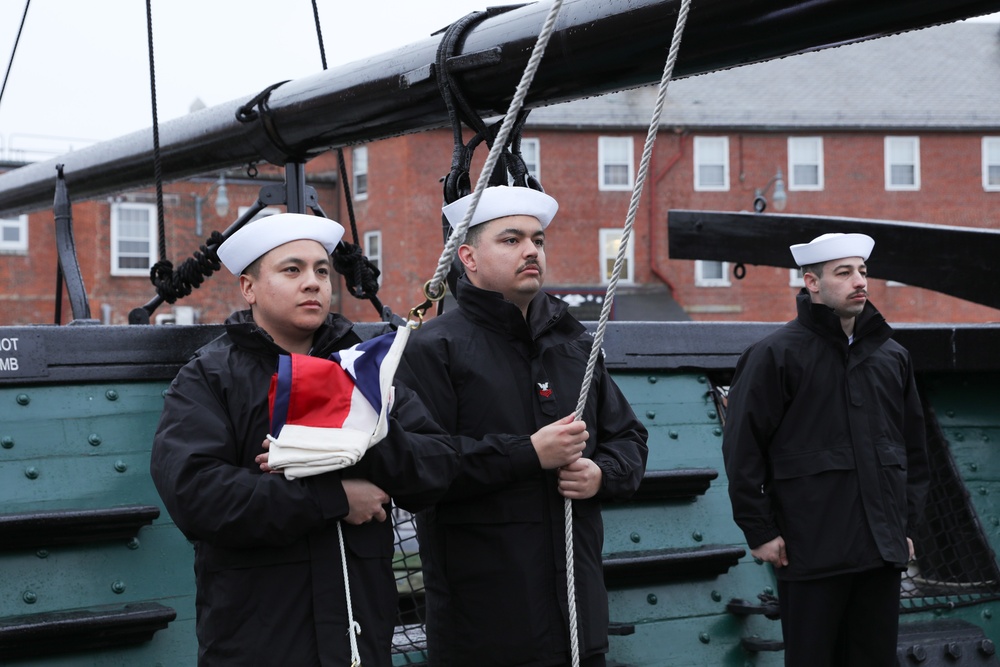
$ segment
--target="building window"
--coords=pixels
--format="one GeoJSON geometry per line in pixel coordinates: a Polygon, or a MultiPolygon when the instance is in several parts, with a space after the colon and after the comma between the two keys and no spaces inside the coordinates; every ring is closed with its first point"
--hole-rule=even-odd
{"type": "Polygon", "coordinates": [[[367,147],[355,147],[352,152],[352,171],[353,175],[352,184],[353,197],[357,200],[363,200],[367,199],[368,193],[368,187],[367,183],[368,173],[368,158],[367,147]]]}
{"type": "MultiPolygon", "coordinates": [[[[381,245],[382,236],[380,231],[374,231],[370,232],[366,232],[363,237],[364,249],[364,254],[375,267],[381,272],[382,270],[382,254],[381,245]]],[[[382,286],[383,275],[380,273],[378,277],[378,285],[382,286]]]]}
{"type": "Polygon", "coordinates": [[[28,215],[21,215],[15,218],[0,218],[0,253],[25,253],[28,249],[28,215]]]}
{"type": "Polygon", "coordinates": [[[540,140],[536,138],[530,139],[522,139],[521,144],[521,154],[528,172],[532,176],[541,183],[540,170],[540,140]]]}
{"type": "Polygon", "coordinates": [[[633,166],[633,142],[631,137],[599,137],[599,190],[631,190],[633,186],[632,178],[633,166]]]}
{"type": "Polygon", "coordinates": [[[982,142],[982,170],[983,188],[987,191],[1000,191],[1000,137],[983,137],[982,142]]]}
{"type": "Polygon", "coordinates": [[[919,137],[909,137],[887,136],[885,140],[885,190],[920,190],[919,137]]]}
{"type": "MultiPolygon", "coordinates": [[[[283,212],[281,208],[277,207],[266,207],[260,210],[256,215],[247,222],[247,224],[252,221],[258,220],[262,218],[281,213],[283,212]]],[[[240,206],[238,209],[238,215],[240,218],[250,210],[250,207],[246,206],[240,206]]]]}
{"type": "Polygon", "coordinates": [[[695,285],[701,287],[726,287],[730,286],[729,271],[729,266],[728,262],[701,260],[695,260],[695,285]]]}
{"type": "Polygon", "coordinates": [[[823,142],[821,137],[789,137],[788,142],[788,156],[789,190],[822,190],[824,181],[823,168],[823,142]]]}
{"type": "Polygon", "coordinates": [[[694,191],[729,191],[729,158],[728,137],[694,137],[694,191]]]}
{"type": "MultiPolygon", "coordinates": [[[[599,229],[601,280],[605,284],[610,282],[622,240],[622,229],[599,229]]],[[[626,284],[634,282],[633,268],[634,264],[633,244],[629,244],[618,281],[626,284]]]]}
{"type": "Polygon", "coordinates": [[[789,269],[789,287],[804,287],[804,279],[803,274],[801,268],[796,268],[792,269],[789,269]]]}
{"type": "Polygon", "coordinates": [[[156,212],[156,204],[127,203],[119,202],[111,205],[111,274],[115,276],[148,276],[157,255],[156,212]]]}

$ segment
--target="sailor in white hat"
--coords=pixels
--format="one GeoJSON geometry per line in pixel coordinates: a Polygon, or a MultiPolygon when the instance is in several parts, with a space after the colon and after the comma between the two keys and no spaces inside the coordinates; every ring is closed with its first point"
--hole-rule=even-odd
{"type": "Polygon", "coordinates": [[[278,345],[288,352],[306,354],[312,346],[314,334],[330,313],[332,297],[332,264],[330,256],[343,234],[344,228],[335,221],[317,216],[283,212],[248,223],[225,241],[217,251],[221,261],[240,281],[241,293],[249,306],[254,322],[271,336],[278,345]]]}
{"type": "MultiPolygon", "coordinates": [[[[558,209],[558,204],[554,198],[540,191],[525,187],[493,186],[484,189],[472,218],[463,243],[458,250],[458,257],[464,266],[467,279],[478,288],[502,294],[505,299],[517,305],[525,317],[529,304],[542,289],[546,266],[544,246],[545,230],[553,219],[558,209]]],[[[442,211],[454,229],[463,221],[471,202],[471,194],[443,207],[442,211]]]]}
{"type": "Polygon", "coordinates": [[[338,222],[318,216],[292,213],[281,213],[263,217],[246,224],[232,235],[219,247],[217,252],[220,259],[233,275],[238,276],[252,263],[269,251],[285,243],[298,240],[313,240],[324,246],[328,255],[332,254],[343,235],[344,229],[338,222]]]}
{"type": "Polygon", "coordinates": [[[734,519],[744,533],[752,556],[773,565],[776,578],[786,665],[896,665],[902,572],[914,561],[916,537],[929,478],[925,424],[911,357],[892,336],[894,331],[868,298],[867,262],[875,242],[866,234],[827,234],[789,248],[803,272],[804,288],[796,297],[797,317],[747,348],[736,363],[729,390],[722,446],[734,519]]]}
{"type": "Polygon", "coordinates": [[[807,243],[789,246],[793,257],[802,270],[805,288],[814,303],[822,303],[829,307],[840,317],[843,330],[848,337],[853,336],[856,318],[863,310],[868,299],[866,262],[874,246],[874,239],[864,234],[827,233],[820,236],[807,243]]]}

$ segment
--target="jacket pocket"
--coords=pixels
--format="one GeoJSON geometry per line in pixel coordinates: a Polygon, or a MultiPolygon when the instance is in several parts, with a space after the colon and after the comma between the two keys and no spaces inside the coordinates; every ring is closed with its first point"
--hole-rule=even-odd
{"type": "Polygon", "coordinates": [[[898,467],[905,471],[907,468],[907,454],[905,448],[894,443],[884,442],[876,443],[876,450],[881,466],[898,467]]]}
{"type": "Polygon", "coordinates": [[[835,470],[852,470],[856,467],[853,450],[850,446],[791,453],[772,457],[772,469],[774,480],[791,479],[819,474],[823,472],[835,470]]]}

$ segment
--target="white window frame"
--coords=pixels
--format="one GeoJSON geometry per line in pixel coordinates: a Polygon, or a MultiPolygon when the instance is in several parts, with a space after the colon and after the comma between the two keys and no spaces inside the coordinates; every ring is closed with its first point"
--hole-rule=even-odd
{"type": "Polygon", "coordinates": [[[631,191],[633,187],[634,157],[633,139],[629,136],[624,137],[618,136],[600,136],[598,147],[598,161],[599,191],[631,191]],[[622,162],[609,162],[608,154],[612,146],[625,148],[627,161],[625,165],[627,172],[627,183],[607,183],[605,177],[605,166],[622,166],[622,162]]]}
{"type": "MultiPolygon", "coordinates": [[[[619,228],[600,228],[599,233],[599,269],[602,284],[609,284],[614,264],[617,258],[618,248],[617,244],[613,252],[609,252],[609,246],[616,241],[620,242],[624,231],[619,228]]],[[[619,277],[619,283],[626,284],[634,284],[634,245],[630,243],[627,250],[622,273],[619,277]]]]}
{"type": "Polygon", "coordinates": [[[991,184],[989,177],[989,168],[992,166],[1000,169],[1000,137],[990,137],[984,136],[982,139],[982,182],[984,191],[1000,191],[1000,179],[997,183],[991,184]],[[996,161],[990,161],[991,153],[995,153],[996,157],[996,161]]]}
{"type": "Polygon", "coordinates": [[[823,137],[789,137],[787,145],[788,153],[788,190],[793,191],[822,191],[824,187],[824,168],[823,137]],[[796,166],[816,166],[817,183],[801,183],[796,180],[796,166]],[[802,156],[804,152],[815,153],[815,158],[802,156]]]}
{"type": "Polygon", "coordinates": [[[789,287],[805,287],[804,278],[801,272],[801,268],[794,268],[789,270],[789,287]]]}
{"type": "Polygon", "coordinates": [[[727,287],[731,286],[730,276],[730,267],[728,262],[723,262],[704,260],[695,260],[695,285],[698,287],[727,287]],[[706,278],[704,275],[704,267],[709,264],[721,264],[722,272],[722,278],[706,278]]]}
{"type": "MultiPolygon", "coordinates": [[[[111,262],[111,275],[124,277],[139,276],[149,277],[150,269],[158,260],[157,208],[155,204],[128,202],[113,202],[111,206],[110,226],[111,262]],[[124,254],[119,252],[119,242],[121,238],[119,226],[119,217],[122,212],[129,209],[136,210],[145,210],[147,214],[148,242],[148,253],[142,253],[148,256],[148,266],[144,268],[120,268],[119,263],[124,254]]],[[[142,256],[138,253],[128,253],[128,256],[142,256]]]]}
{"type": "Polygon", "coordinates": [[[920,191],[920,142],[918,136],[886,136],[884,142],[884,165],[885,187],[886,191],[920,191]],[[894,165],[912,166],[914,171],[914,182],[910,184],[900,184],[892,183],[892,169],[894,165]],[[913,156],[912,162],[892,162],[893,148],[897,145],[903,144],[905,142],[912,146],[913,156]]]}
{"type": "Polygon", "coordinates": [[[352,196],[354,200],[359,201],[367,200],[368,196],[368,150],[367,146],[359,146],[352,149],[352,196]],[[359,187],[359,178],[364,177],[364,188],[359,187]]]}
{"type": "MultiPolygon", "coordinates": [[[[261,218],[277,214],[282,213],[282,208],[271,206],[270,207],[266,207],[258,212],[251,220],[247,221],[247,224],[252,221],[261,219],[261,218]]],[[[238,217],[240,218],[250,210],[250,206],[238,206],[238,217]]]]}
{"type": "Polygon", "coordinates": [[[383,279],[383,266],[382,257],[383,253],[382,236],[381,231],[370,231],[363,234],[363,250],[364,254],[375,267],[379,269],[378,284],[381,287],[383,279]],[[371,249],[373,240],[377,242],[378,252],[373,253],[371,249]]]}
{"type": "Polygon", "coordinates": [[[15,218],[0,218],[0,254],[22,254],[28,252],[28,215],[23,214],[15,218]],[[18,238],[13,241],[4,240],[4,231],[11,228],[16,229],[18,233],[18,238]]]}
{"type": "Polygon", "coordinates": [[[716,192],[729,191],[730,187],[729,137],[725,136],[696,136],[693,143],[694,147],[693,167],[694,191],[712,191],[716,192]],[[702,166],[718,166],[719,162],[706,162],[709,158],[705,155],[710,151],[717,153],[721,147],[723,178],[723,184],[702,184],[701,171],[702,166]]]}
{"type": "Polygon", "coordinates": [[[536,138],[523,138],[521,141],[521,154],[530,175],[540,182],[541,182],[540,168],[541,164],[540,147],[540,139],[536,138]],[[533,161],[529,160],[529,153],[533,152],[533,161]]]}

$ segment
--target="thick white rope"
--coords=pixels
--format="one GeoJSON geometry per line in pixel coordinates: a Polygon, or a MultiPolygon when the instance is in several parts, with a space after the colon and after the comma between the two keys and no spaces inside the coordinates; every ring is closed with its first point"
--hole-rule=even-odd
{"type": "Polygon", "coordinates": [[[463,240],[479,202],[481,195],[506,144],[517,117],[520,112],[534,76],[537,71],[554,28],[555,22],[562,4],[562,0],[554,0],[549,11],[499,131],[480,174],[466,213],[461,223],[452,230],[438,263],[435,274],[427,285],[427,296],[443,294],[445,279],[458,248],[463,240]]]}
{"type": "Polygon", "coordinates": [[[343,572],[348,618],[348,633],[350,644],[352,661],[350,667],[362,667],[361,658],[358,646],[357,637],[361,632],[361,626],[354,620],[352,600],[349,581],[347,559],[342,530],[342,521],[337,521],[337,528],[339,543],[342,559],[343,572]]]}
{"type": "MultiPolygon", "coordinates": [[[[657,96],[626,219],[618,252],[602,308],[575,413],[578,418],[583,414],[598,356],[601,352],[605,332],[617,284],[623,267],[643,188],[646,179],[668,85],[671,80],[690,6],[690,0],[682,0],[668,56],[661,79],[657,96]]],[[[567,586],[569,599],[570,626],[573,667],[579,667],[579,653],[577,631],[577,612],[575,604],[575,571],[574,567],[572,501],[567,497],[564,501],[564,514],[567,568],[567,586]]]]}

